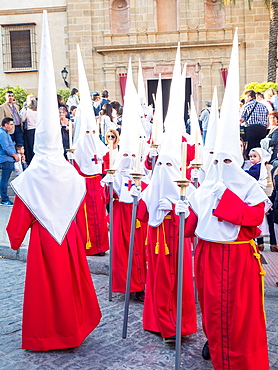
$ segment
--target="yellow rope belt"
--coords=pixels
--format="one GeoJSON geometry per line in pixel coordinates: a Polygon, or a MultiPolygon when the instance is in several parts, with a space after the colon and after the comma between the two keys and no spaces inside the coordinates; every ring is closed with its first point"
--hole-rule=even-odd
{"type": "MultiPolygon", "coordinates": [[[[164,220],[161,225],[162,225],[162,229],[163,233],[164,241],[165,255],[167,255],[169,254],[169,250],[168,246],[166,242],[165,230],[164,225],[164,220]]],[[[155,254],[158,254],[159,252],[159,225],[157,228],[157,235],[155,249],[155,254]]],[[[149,244],[148,243],[148,236],[149,226],[148,224],[147,231],[147,236],[145,241],[145,245],[149,244]]],[[[167,215],[163,218],[166,219],[172,219],[171,215],[167,215]]]]}
{"type": "Polygon", "coordinates": [[[263,269],[261,261],[261,257],[257,250],[255,241],[253,239],[251,240],[246,241],[242,241],[226,242],[228,243],[221,242],[221,244],[249,244],[253,247],[254,251],[254,254],[253,254],[257,261],[259,265],[260,271],[259,273],[261,277],[262,291],[262,302],[264,317],[266,323],[266,315],[264,301],[264,276],[266,275],[266,271],[263,269]]]}
{"type": "Polygon", "coordinates": [[[95,174],[97,175],[88,176],[84,176],[84,178],[93,178],[101,175],[99,174],[95,174]]]}
{"type": "Polygon", "coordinates": [[[86,236],[87,240],[86,245],[86,249],[90,249],[92,246],[90,240],[89,230],[88,225],[88,218],[87,213],[86,204],[85,202],[84,207],[85,220],[86,226],[86,236]]]}
{"type": "MultiPolygon", "coordinates": [[[[167,255],[169,254],[169,250],[168,246],[166,242],[165,229],[164,224],[164,220],[161,225],[162,225],[163,238],[164,242],[165,255],[167,255]]],[[[158,254],[159,252],[159,225],[157,228],[157,235],[155,249],[155,254],[158,254]]],[[[166,219],[170,219],[172,217],[170,216],[171,217],[166,219]]],[[[166,215],[165,219],[166,217],[167,217],[166,215]]]]}

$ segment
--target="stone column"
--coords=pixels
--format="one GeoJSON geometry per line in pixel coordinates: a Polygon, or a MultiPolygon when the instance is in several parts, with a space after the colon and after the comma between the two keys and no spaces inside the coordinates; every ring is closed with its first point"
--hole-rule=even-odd
{"type": "MultiPolygon", "coordinates": [[[[69,67],[71,88],[72,87],[78,86],[77,56],[76,45],[79,43],[87,77],[89,82],[93,80],[93,70],[92,47],[93,49],[92,40],[92,33],[91,10],[91,0],[80,0],[77,2],[74,0],[67,0],[68,33],[68,47],[69,67]]],[[[100,4],[98,2],[95,7],[100,8],[100,4]]]]}

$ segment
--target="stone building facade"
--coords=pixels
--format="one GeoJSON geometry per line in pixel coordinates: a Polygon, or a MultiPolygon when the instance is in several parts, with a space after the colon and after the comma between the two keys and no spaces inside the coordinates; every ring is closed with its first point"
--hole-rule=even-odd
{"type": "MultiPolygon", "coordinates": [[[[232,44],[234,28],[239,27],[240,81],[241,90],[246,83],[254,81],[263,82],[267,77],[267,61],[269,30],[269,13],[262,0],[253,0],[252,9],[248,10],[248,2],[244,0],[237,0],[236,4],[221,9],[219,0],[52,0],[45,1],[37,0],[20,1],[14,0],[11,4],[6,0],[1,0],[5,4],[0,11],[0,25],[10,24],[36,22],[37,42],[39,46],[41,18],[41,12],[44,7],[49,10],[49,23],[53,46],[54,63],[57,76],[57,88],[63,87],[60,71],[65,65],[69,73],[70,87],[78,87],[76,44],[80,46],[91,90],[100,91],[105,88],[109,90],[111,98],[121,101],[120,77],[127,72],[128,58],[132,56],[135,85],[137,77],[138,60],[141,60],[146,89],[149,97],[160,72],[164,81],[171,79],[177,45],[180,41],[182,62],[187,62],[187,80],[199,111],[207,100],[211,100],[213,89],[217,85],[220,102],[224,91],[221,69],[228,67],[232,44]],[[24,7],[24,3],[28,4],[28,8],[24,7]]],[[[0,54],[0,86],[15,83],[33,91],[37,89],[37,72],[17,72],[1,70],[3,50],[0,54]]]]}

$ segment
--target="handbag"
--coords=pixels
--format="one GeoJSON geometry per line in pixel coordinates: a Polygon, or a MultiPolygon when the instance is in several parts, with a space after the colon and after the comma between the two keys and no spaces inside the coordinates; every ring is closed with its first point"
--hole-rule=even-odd
{"type": "Polygon", "coordinates": [[[262,139],[261,138],[260,144],[261,148],[265,150],[272,155],[273,153],[273,147],[270,147],[269,145],[271,138],[267,137],[262,139]]]}

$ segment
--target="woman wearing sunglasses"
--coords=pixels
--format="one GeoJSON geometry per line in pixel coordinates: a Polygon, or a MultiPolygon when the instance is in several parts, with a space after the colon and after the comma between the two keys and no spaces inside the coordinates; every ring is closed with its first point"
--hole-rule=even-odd
{"type": "MultiPolygon", "coordinates": [[[[118,131],[113,129],[109,129],[106,133],[105,137],[105,141],[108,146],[109,146],[111,141],[113,142],[113,164],[114,164],[117,158],[119,150],[119,145],[120,137],[118,131]]],[[[104,175],[108,173],[107,172],[106,170],[109,168],[110,164],[110,160],[109,151],[103,158],[103,173],[104,175]]]]}

